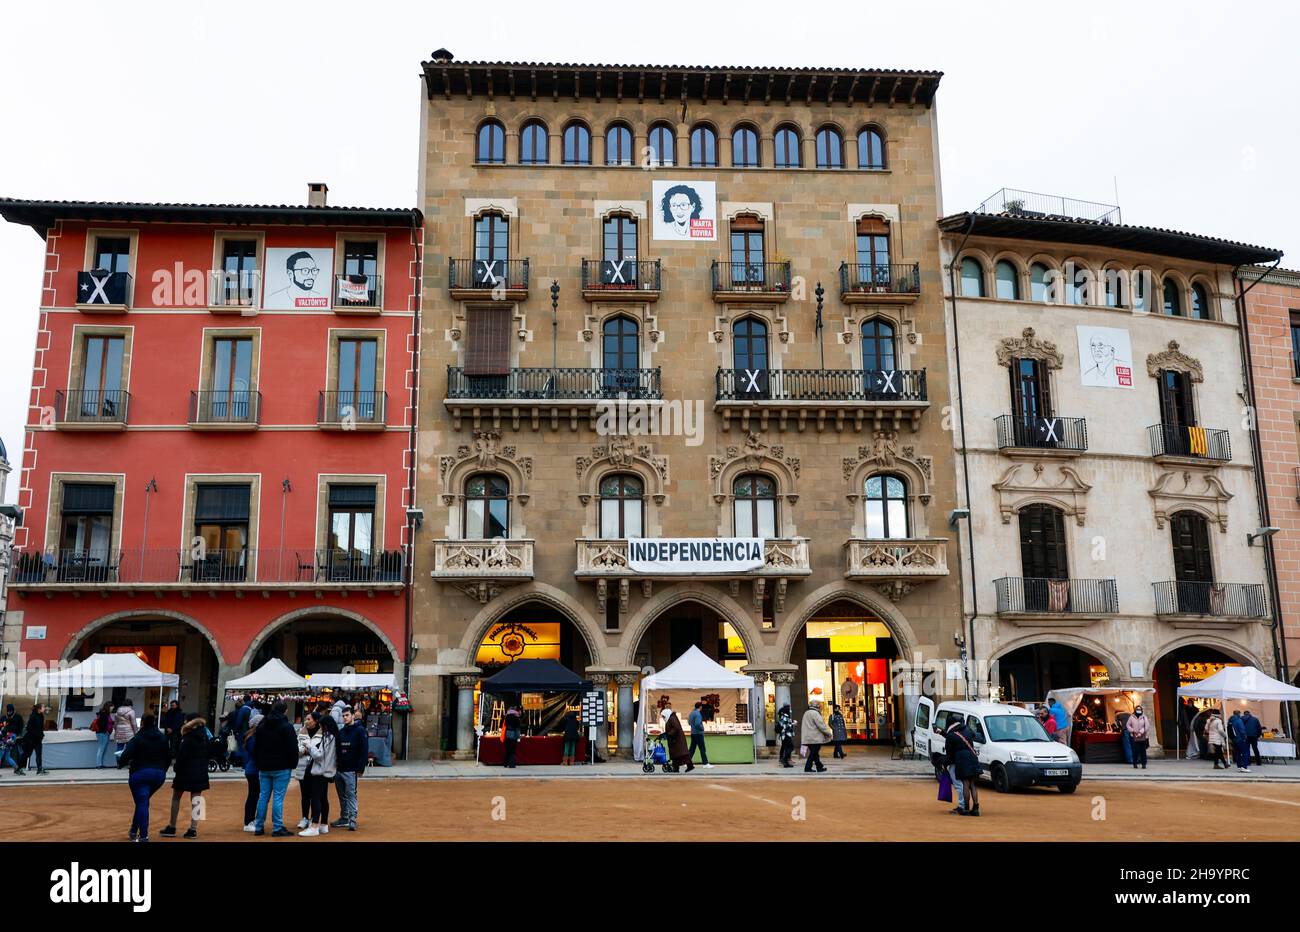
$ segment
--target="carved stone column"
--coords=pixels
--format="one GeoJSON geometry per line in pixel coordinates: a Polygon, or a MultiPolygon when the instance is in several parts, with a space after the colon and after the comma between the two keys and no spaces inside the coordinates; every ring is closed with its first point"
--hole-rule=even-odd
{"type": "Polygon", "coordinates": [[[618,756],[628,758],[632,757],[634,724],[633,713],[633,687],[637,680],[637,673],[619,673],[614,675],[618,690],[617,735],[618,756]]]}
{"type": "Polygon", "coordinates": [[[748,674],[753,678],[755,685],[750,691],[750,719],[754,729],[754,742],[756,755],[762,755],[766,750],[765,693],[764,685],[770,675],[765,671],[749,671],[748,674]]]}
{"type": "Polygon", "coordinates": [[[791,705],[791,686],[795,682],[796,674],[792,671],[774,671],[770,675],[775,685],[775,701],[778,711],[782,706],[791,705]]]}
{"type": "Polygon", "coordinates": [[[473,759],[474,751],[473,692],[481,678],[476,674],[461,674],[453,676],[453,683],[457,690],[457,723],[455,759],[473,759]]]}

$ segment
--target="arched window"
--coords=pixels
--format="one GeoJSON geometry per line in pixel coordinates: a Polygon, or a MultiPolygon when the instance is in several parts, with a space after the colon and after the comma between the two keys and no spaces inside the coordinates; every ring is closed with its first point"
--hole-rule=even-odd
{"type": "Polygon", "coordinates": [[[833,127],[825,127],[818,131],[815,139],[816,149],[816,164],[819,169],[840,169],[844,167],[843,150],[844,150],[843,139],[839,131],[833,127]]]}
{"type": "Polygon", "coordinates": [[[528,122],[522,127],[520,137],[520,164],[545,164],[548,160],[548,136],[546,128],[541,122],[533,120],[528,122]]]}
{"type": "Polygon", "coordinates": [[[589,128],[581,122],[568,124],[563,133],[563,163],[570,165],[591,165],[591,134],[589,128]]]}
{"type": "Polygon", "coordinates": [[[624,124],[614,124],[607,129],[606,136],[606,165],[633,165],[632,138],[631,130],[624,124]]]}
{"type": "Polygon", "coordinates": [[[799,133],[794,127],[784,126],[777,129],[774,139],[774,163],[776,168],[797,168],[801,166],[799,133]]]}
{"type": "MultiPolygon", "coordinates": [[[[497,260],[507,260],[509,251],[508,218],[501,214],[491,212],[480,215],[475,221],[475,236],[474,255],[476,268],[481,262],[493,262],[497,260]]],[[[503,266],[499,271],[505,271],[503,266]]]]}
{"type": "Polygon", "coordinates": [[[865,482],[866,537],[870,539],[904,539],[910,536],[908,523],[906,482],[902,477],[892,474],[882,474],[868,477],[865,482]]]}
{"type": "Polygon", "coordinates": [[[498,121],[490,120],[480,125],[477,136],[476,161],[480,163],[490,163],[497,164],[505,162],[505,133],[504,128],[498,121]]]}
{"type": "Polygon", "coordinates": [[[730,281],[733,286],[764,284],[766,273],[764,238],[764,225],[761,219],[752,215],[739,215],[730,222],[730,281]]]}
{"type": "Polygon", "coordinates": [[[1015,265],[1008,260],[1003,259],[997,262],[995,268],[995,280],[996,296],[1003,300],[1020,300],[1018,271],[1015,265]]]}
{"type": "Polygon", "coordinates": [[[885,320],[875,318],[865,321],[862,325],[863,369],[869,372],[889,372],[896,370],[896,343],[895,330],[892,324],[885,320]]]}
{"type": "Polygon", "coordinates": [[[1152,276],[1150,270],[1138,270],[1132,275],[1133,307],[1135,311],[1145,313],[1150,311],[1148,295],[1151,289],[1151,280],[1152,276]]]}
{"type": "Polygon", "coordinates": [[[734,167],[759,167],[759,146],[757,132],[748,126],[740,126],[733,131],[732,140],[732,163],[734,167]]]}
{"type": "Polygon", "coordinates": [[[639,477],[629,474],[612,474],[602,478],[600,484],[600,526],[599,531],[601,539],[617,539],[640,538],[643,534],[643,510],[644,502],[643,483],[639,477]]]}
{"type": "Polygon", "coordinates": [[[1191,317],[1195,319],[1211,319],[1210,308],[1210,303],[1207,291],[1202,284],[1197,283],[1192,285],[1191,294],[1191,317]]]}
{"type": "Polygon", "coordinates": [[[651,165],[660,166],[670,166],[675,165],[675,140],[673,128],[664,122],[651,127],[648,139],[648,144],[650,151],[651,165]]]}
{"type": "Polygon", "coordinates": [[[865,290],[892,290],[892,279],[889,249],[889,224],[887,220],[875,217],[863,217],[857,221],[856,232],[857,285],[865,290]]]}
{"type": "Polygon", "coordinates": [[[1068,292],[1070,303],[1076,305],[1090,305],[1090,294],[1091,272],[1087,267],[1079,265],[1073,265],[1073,281],[1068,292]]]}
{"type": "Polygon", "coordinates": [[[637,218],[625,215],[615,215],[607,218],[603,225],[603,257],[606,263],[617,263],[622,260],[631,260],[631,264],[626,264],[620,280],[630,284],[635,283],[628,279],[628,274],[635,275],[634,265],[637,255],[637,218]]]}
{"type": "Polygon", "coordinates": [[[1163,310],[1166,315],[1173,316],[1183,316],[1182,299],[1177,281],[1171,277],[1166,277],[1163,284],[1163,310]]]}
{"type": "Polygon", "coordinates": [[[752,370],[768,370],[768,328],[763,321],[748,317],[737,321],[733,329],[733,354],[734,364],[737,369],[752,370]]]}
{"type": "Polygon", "coordinates": [[[711,126],[699,125],[692,130],[690,138],[690,165],[694,167],[714,167],[718,166],[717,141],[717,134],[711,126]]]}
{"type": "Polygon", "coordinates": [[[637,322],[625,316],[616,316],[605,321],[602,327],[602,365],[606,372],[638,369],[640,364],[639,349],[639,328],[637,322]]]}
{"type": "Polygon", "coordinates": [[[738,476],[733,484],[735,536],[740,537],[757,537],[767,539],[779,537],[779,529],[775,482],[768,475],[754,473],[738,476]]]}
{"type": "Polygon", "coordinates": [[[968,297],[986,297],[983,268],[979,261],[972,257],[967,257],[962,260],[960,268],[960,286],[962,295],[968,297]]]}
{"type": "Polygon", "coordinates": [[[464,539],[484,539],[507,538],[509,534],[509,484],[506,478],[497,474],[477,474],[468,479],[465,487],[464,510],[464,539]]]}
{"type": "Polygon", "coordinates": [[[1103,270],[1105,306],[1112,308],[1122,308],[1128,306],[1128,296],[1131,288],[1127,273],[1121,268],[1108,268],[1103,270]]]}
{"type": "Polygon", "coordinates": [[[1049,286],[1049,269],[1045,264],[1035,262],[1030,267],[1031,302],[1049,303],[1050,299],[1049,286]]]}
{"type": "Polygon", "coordinates": [[[858,169],[867,169],[878,170],[886,167],[883,137],[880,131],[873,127],[865,127],[858,133],[858,169]]]}

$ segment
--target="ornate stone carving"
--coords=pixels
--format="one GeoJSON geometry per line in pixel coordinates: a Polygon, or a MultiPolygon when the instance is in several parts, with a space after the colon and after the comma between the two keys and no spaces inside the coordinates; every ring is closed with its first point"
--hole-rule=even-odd
{"type": "Polygon", "coordinates": [[[500,431],[474,430],[471,444],[458,445],[455,455],[444,455],[439,458],[440,477],[444,488],[442,498],[444,504],[450,505],[455,502],[459,494],[458,484],[459,474],[478,469],[490,469],[504,471],[512,480],[512,497],[523,505],[528,501],[527,483],[532,477],[533,461],[531,456],[518,456],[516,446],[503,444],[500,431]]]}
{"type": "Polygon", "coordinates": [[[474,689],[478,684],[481,677],[477,674],[458,674],[453,676],[453,683],[457,689],[474,689]]]}
{"type": "Polygon", "coordinates": [[[587,677],[595,686],[607,686],[611,680],[611,674],[603,672],[588,672],[587,677]]]}
{"type": "Polygon", "coordinates": [[[1156,354],[1149,354],[1147,358],[1147,370],[1150,377],[1157,378],[1161,370],[1184,372],[1188,374],[1192,382],[1199,383],[1203,381],[1203,368],[1200,361],[1183,353],[1177,341],[1170,340],[1166,350],[1156,354]]]}
{"type": "Polygon", "coordinates": [[[795,681],[796,675],[794,671],[771,671],[770,676],[774,684],[787,685],[792,685],[795,681]]]}
{"type": "Polygon", "coordinates": [[[863,484],[867,473],[882,470],[897,470],[909,475],[915,487],[912,491],[922,505],[928,505],[931,499],[930,483],[932,478],[932,462],[930,457],[916,456],[915,446],[899,446],[897,431],[876,431],[871,444],[860,446],[856,456],[842,458],[843,477],[850,482],[849,501],[856,502],[863,495],[863,484]]]}
{"type": "Polygon", "coordinates": [[[1228,503],[1233,496],[1228,492],[1220,479],[1212,473],[1185,471],[1167,471],[1160,474],[1148,493],[1152,499],[1157,527],[1162,529],[1169,517],[1181,510],[1193,511],[1218,524],[1220,532],[1226,532],[1228,525],[1228,503]]]}
{"type": "Polygon", "coordinates": [[[652,446],[647,443],[637,444],[629,437],[620,435],[611,437],[607,443],[593,447],[591,457],[581,456],[576,458],[576,471],[580,485],[579,500],[585,506],[599,493],[595,483],[599,466],[636,471],[648,480],[648,492],[655,504],[663,504],[666,496],[665,489],[669,471],[667,457],[656,455],[652,446]]]}
{"type": "Polygon", "coordinates": [[[1086,517],[1086,494],[1092,487],[1082,479],[1073,467],[1062,465],[1055,467],[1057,471],[1055,478],[1048,477],[1042,463],[1035,463],[1031,469],[1032,479],[1023,475],[1025,464],[1019,463],[1008,468],[993,488],[998,493],[1002,522],[1007,525],[1025,504],[1045,503],[1061,509],[1065,514],[1075,516],[1078,526],[1084,526],[1086,517]]]}
{"type": "Polygon", "coordinates": [[[639,676],[637,673],[616,673],[614,677],[616,685],[621,688],[630,688],[637,684],[639,676]]]}
{"type": "Polygon", "coordinates": [[[912,592],[915,587],[913,583],[901,580],[895,580],[890,582],[880,583],[875,586],[876,590],[880,592],[890,599],[890,601],[896,603],[912,592]]]}
{"type": "Polygon", "coordinates": [[[796,457],[786,457],[783,445],[770,445],[757,433],[749,431],[742,445],[728,445],[722,455],[712,455],[709,459],[710,478],[714,481],[714,500],[720,504],[726,501],[731,493],[727,480],[737,473],[755,470],[765,470],[777,476],[783,497],[792,504],[797,502],[798,496],[794,489],[800,474],[800,460],[796,457]]]}
{"type": "Polygon", "coordinates": [[[1038,339],[1033,328],[1025,327],[1020,338],[1003,338],[997,349],[997,359],[1000,365],[1009,368],[1013,359],[1024,358],[1035,359],[1045,362],[1050,369],[1061,369],[1063,365],[1063,355],[1053,342],[1038,339]]]}

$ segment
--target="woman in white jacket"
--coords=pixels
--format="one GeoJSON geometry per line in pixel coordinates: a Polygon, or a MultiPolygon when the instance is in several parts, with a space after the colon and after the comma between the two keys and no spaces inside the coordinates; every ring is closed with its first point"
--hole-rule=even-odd
{"type": "Polygon", "coordinates": [[[1228,769],[1225,753],[1227,738],[1226,730],[1223,722],[1216,711],[1212,711],[1207,714],[1205,729],[1205,736],[1207,747],[1214,762],[1213,769],[1228,769]]]}
{"type": "Polygon", "coordinates": [[[310,713],[304,716],[302,724],[298,730],[298,763],[291,777],[298,782],[300,793],[301,818],[297,825],[298,830],[304,830],[310,825],[311,777],[310,769],[311,761],[309,747],[314,737],[319,734],[319,725],[310,713]]]}
{"type": "Polygon", "coordinates": [[[310,759],[308,785],[310,789],[310,825],[299,833],[300,837],[310,837],[328,833],[329,800],[328,789],[332,784],[337,771],[338,726],[332,716],[328,714],[311,713],[317,727],[307,746],[310,759]]]}

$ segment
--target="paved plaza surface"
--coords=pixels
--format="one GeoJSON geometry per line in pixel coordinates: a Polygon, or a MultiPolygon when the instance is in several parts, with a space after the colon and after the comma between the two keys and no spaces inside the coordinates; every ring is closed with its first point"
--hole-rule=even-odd
{"type": "MultiPolygon", "coordinates": [[[[154,797],[151,833],[156,844],[193,844],[216,840],[264,844],[332,844],[365,841],[697,840],[740,841],[820,840],[1133,841],[1300,840],[1300,766],[1267,765],[1249,775],[1211,770],[1206,762],[1153,761],[1146,773],[1116,764],[1086,767],[1084,782],[1073,796],[1044,788],[999,795],[983,783],[980,819],[949,816],[924,761],[892,761],[887,754],[858,751],[821,776],[779,768],[774,761],[696,769],[694,773],[642,775],[639,765],[623,761],[588,767],[521,767],[509,773],[468,762],[421,762],[373,769],[362,778],[360,831],[336,831],[317,839],[256,839],[240,830],[245,784],[240,774],[217,774],[207,797],[207,816],[197,841],[158,838],[170,800],[170,783],[154,797]]],[[[15,778],[9,770],[0,777],[0,842],[34,840],[124,841],[132,809],[123,772],[71,771],[15,778]]],[[[298,821],[299,789],[293,786],[286,800],[286,817],[298,821]]]]}

